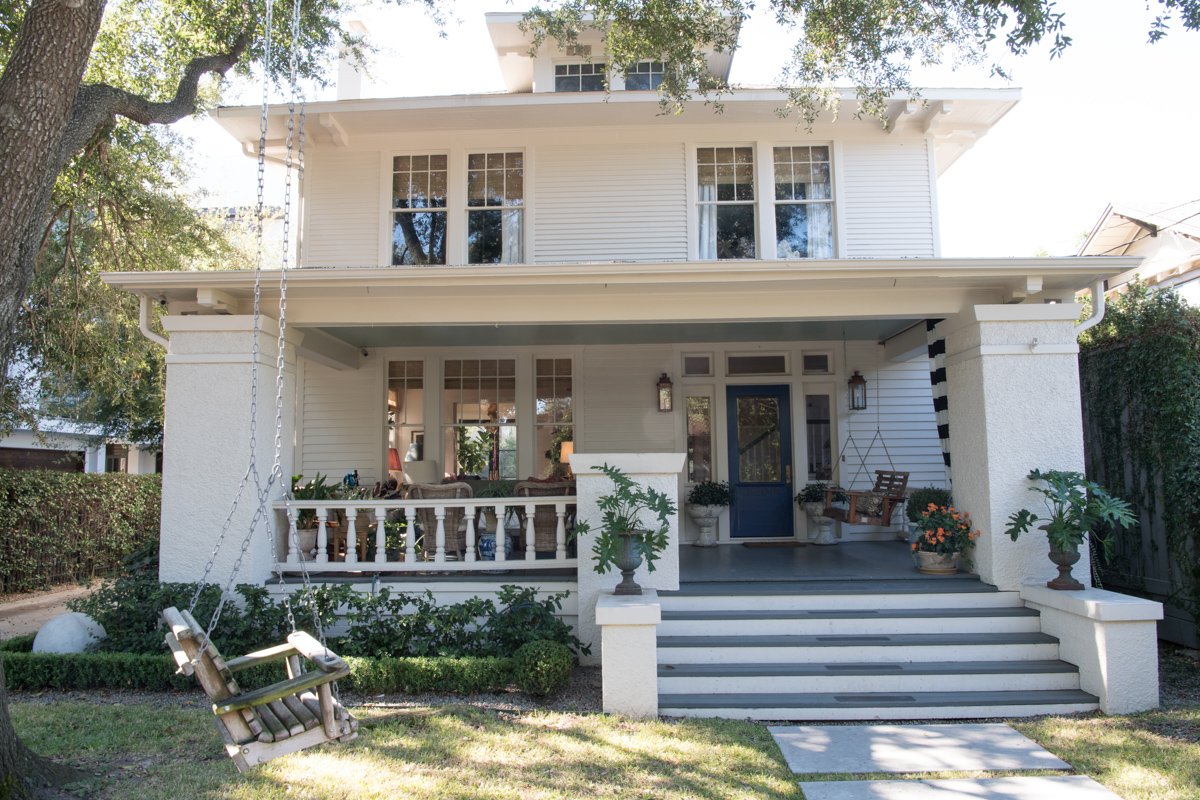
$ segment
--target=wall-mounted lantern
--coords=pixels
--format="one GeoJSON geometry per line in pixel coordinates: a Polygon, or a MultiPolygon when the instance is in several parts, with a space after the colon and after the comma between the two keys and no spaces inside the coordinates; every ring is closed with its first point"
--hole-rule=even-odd
{"type": "Polygon", "coordinates": [[[673,383],[665,372],[661,374],[657,384],[657,396],[658,410],[661,412],[671,412],[673,408],[673,383]]]}

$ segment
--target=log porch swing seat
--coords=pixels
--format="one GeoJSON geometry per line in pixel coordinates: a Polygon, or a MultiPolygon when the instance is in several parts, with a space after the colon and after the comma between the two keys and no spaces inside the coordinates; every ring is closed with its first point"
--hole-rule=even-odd
{"type": "Polygon", "coordinates": [[[213,703],[216,724],[224,742],[227,753],[241,772],[274,758],[329,741],[347,742],[357,737],[358,723],[335,697],[331,684],[349,674],[348,664],[303,630],[290,633],[285,643],[226,661],[189,611],[171,607],[164,610],[161,616],[168,629],[165,639],[182,675],[194,675],[213,703]],[[240,670],[281,660],[286,671],[286,679],[258,690],[243,692],[233,675],[240,670]],[[316,669],[305,671],[306,662],[316,669]]]}

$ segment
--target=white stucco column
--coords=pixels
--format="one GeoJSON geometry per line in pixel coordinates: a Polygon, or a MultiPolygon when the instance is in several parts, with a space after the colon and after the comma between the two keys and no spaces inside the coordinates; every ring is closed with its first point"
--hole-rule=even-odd
{"type": "MultiPolygon", "coordinates": [[[[946,368],[953,490],[956,507],[969,513],[982,534],[975,547],[974,564],[982,579],[1005,590],[1017,590],[1026,582],[1043,582],[1058,574],[1047,558],[1048,546],[1044,533],[1035,529],[1013,543],[1004,533],[1009,515],[1021,508],[1043,511],[1039,497],[1030,491],[1026,476],[1032,468],[1084,471],[1084,460],[1075,325],[1081,309],[1076,304],[977,305],[946,321],[946,368]]],[[[1086,546],[1074,576],[1088,583],[1088,555],[1086,546]]]]}
{"type": "MultiPolygon", "coordinates": [[[[165,404],[160,579],[164,581],[199,581],[250,460],[250,414],[253,318],[246,315],[167,316],[162,320],[169,337],[165,404]]],[[[276,424],[275,418],[277,326],[273,318],[261,318],[259,335],[257,425],[255,456],[259,473],[265,482],[272,470],[276,424]]],[[[226,584],[258,504],[252,485],[248,484],[207,581],[226,584]]],[[[292,466],[295,390],[295,356],[293,343],[286,346],[282,415],[282,484],[272,487],[269,500],[281,499],[288,490],[292,466]]],[[[238,575],[238,582],[260,582],[270,578],[274,555],[263,521],[258,522],[238,575]]]]}
{"type": "Polygon", "coordinates": [[[595,612],[596,623],[602,632],[601,639],[603,712],[639,718],[657,717],[658,711],[656,630],[662,616],[656,590],[646,588],[641,596],[618,596],[604,592],[597,596],[595,612]]]}
{"type": "MultiPolygon", "coordinates": [[[[597,505],[598,498],[612,490],[612,482],[595,467],[606,464],[618,467],[634,481],[664,493],[679,505],[679,474],[684,466],[685,455],[681,453],[574,453],[570,459],[576,482],[577,519],[590,525],[591,532],[581,535],[577,540],[579,609],[577,636],[592,648],[591,656],[580,659],[585,663],[597,664],[601,661],[600,632],[596,622],[596,604],[601,592],[610,594],[620,579],[620,572],[613,570],[601,576],[594,571],[595,559],[592,549],[601,520],[597,505]]],[[[679,552],[680,520],[678,511],[669,521],[667,547],[655,563],[655,571],[649,572],[644,564],[635,572],[635,579],[644,589],[675,590],[679,588],[679,552]]]]}

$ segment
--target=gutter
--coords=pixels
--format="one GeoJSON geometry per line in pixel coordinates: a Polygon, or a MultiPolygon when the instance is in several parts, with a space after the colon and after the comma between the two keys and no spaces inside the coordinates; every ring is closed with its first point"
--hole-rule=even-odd
{"type": "Polygon", "coordinates": [[[141,295],[139,309],[139,329],[145,338],[157,344],[165,350],[169,350],[169,340],[153,331],[150,327],[149,310],[150,312],[150,298],[145,295],[141,295]]]}
{"type": "Polygon", "coordinates": [[[1092,313],[1090,317],[1075,326],[1075,333],[1078,335],[1100,323],[1105,315],[1105,293],[1104,280],[1094,282],[1090,289],[1092,301],[1092,313]]]}

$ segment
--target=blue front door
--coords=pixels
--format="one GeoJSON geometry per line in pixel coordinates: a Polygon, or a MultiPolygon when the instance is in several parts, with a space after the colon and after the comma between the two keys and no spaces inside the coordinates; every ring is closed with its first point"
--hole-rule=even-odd
{"type": "Polygon", "coordinates": [[[730,512],[730,536],[735,537],[793,537],[792,441],[789,390],[787,386],[729,386],[727,390],[729,473],[733,496],[730,512]]]}

